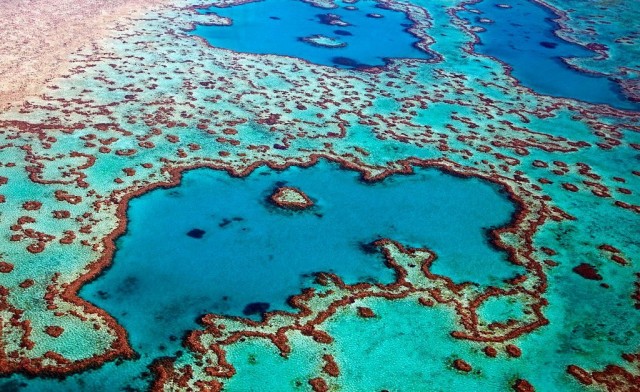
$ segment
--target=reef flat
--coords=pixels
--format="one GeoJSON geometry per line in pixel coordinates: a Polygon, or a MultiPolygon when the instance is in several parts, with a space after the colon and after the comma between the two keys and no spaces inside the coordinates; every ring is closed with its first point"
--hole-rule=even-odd
{"type": "MultiPolygon", "coordinates": [[[[0,390],[103,390],[112,376],[118,377],[124,390],[400,390],[635,391],[640,380],[640,112],[638,108],[638,3],[619,1],[589,3],[535,2],[557,18],[543,49],[565,41],[580,48],[580,57],[559,58],[556,64],[606,79],[616,93],[603,102],[536,88],[536,81],[521,83],[509,58],[477,49],[483,40],[490,47],[491,19],[482,17],[482,3],[433,1],[305,1],[321,15],[336,15],[357,6],[367,10],[367,21],[383,22],[391,10],[409,21],[403,32],[423,57],[385,57],[381,64],[323,64],[290,54],[255,53],[216,46],[215,30],[233,28],[234,19],[221,11],[251,6],[250,1],[174,0],[139,8],[131,15],[114,13],[98,32],[70,50],[66,66],[25,82],[32,84],[0,114],[0,390]],[[136,218],[171,213],[171,198],[154,205],[160,194],[184,193],[205,180],[189,180],[213,168],[212,199],[229,194],[265,209],[256,228],[287,227],[284,218],[312,219],[361,219],[370,200],[384,199],[385,183],[419,182],[418,191],[407,193],[410,206],[425,202],[427,215],[394,213],[370,234],[356,223],[329,244],[309,247],[342,268],[320,263],[317,271],[285,271],[302,277],[277,296],[242,300],[234,310],[194,301],[198,318],[175,320],[180,335],[146,353],[138,345],[140,336],[154,342],[154,320],[144,318],[145,306],[134,301],[134,280],[118,294],[134,314],[118,314],[96,287],[119,272],[119,255],[135,249],[124,245],[140,230],[136,218]],[[298,172],[300,179],[248,192],[255,179],[298,172]],[[312,201],[307,208],[286,209],[269,201],[278,189],[299,194],[277,194],[276,200],[312,201]],[[354,177],[371,193],[356,205],[365,210],[353,218],[347,201],[360,196],[354,177]],[[364,233],[372,240],[340,254],[339,241],[364,233]],[[369,270],[349,270],[357,252],[363,263],[369,270]],[[198,36],[199,25],[214,35],[198,36]],[[470,200],[486,191],[483,202],[470,200]],[[289,302],[273,306],[284,294],[289,302]],[[323,194],[346,192],[333,199],[323,194]],[[452,220],[439,225],[437,216],[452,220]]],[[[253,224],[231,216],[200,218],[201,207],[186,209],[163,226],[181,228],[178,234],[148,236],[128,262],[154,269],[153,252],[163,247],[181,257],[193,251],[182,247],[209,242],[217,229],[253,224]]],[[[337,38],[349,38],[348,18],[324,17],[337,38]]],[[[253,248],[241,243],[242,255],[259,255],[282,247],[261,240],[253,248]]],[[[207,243],[222,255],[232,236],[207,243]]],[[[493,6],[503,13],[522,3],[504,1],[493,6]]],[[[206,271],[202,255],[183,259],[206,271]]],[[[304,240],[286,244],[304,255],[304,240]]],[[[4,72],[0,84],[8,87],[15,76],[4,72]]],[[[167,309],[156,322],[167,322],[175,312],[167,309]]],[[[273,1],[273,15],[288,3],[273,1]]],[[[320,241],[331,226],[317,226],[320,241]]],[[[24,24],[14,26],[26,36],[32,35],[24,24]]],[[[204,189],[189,197],[206,201],[204,189]]],[[[33,13],[50,10],[37,1],[33,13]]],[[[21,52],[9,44],[10,59],[21,52]]],[[[283,277],[286,261],[273,274],[283,277]]],[[[218,266],[212,272],[227,273],[229,268],[218,266]]]]}
{"type": "Polygon", "coordinates": [[[114,22],[121,18],[140,16],[152,6],[161,4],[164,0],[61,0],[54,3],[42,0],[5,0],[0,8],[0,19],[2,23],[2,40],[0,40],[0,65],[0,109],[19,104],[27,97],[39,94],[51,80],[62,75],[69,67],[69,56],[76,50],[107,34],[114,22]]]}

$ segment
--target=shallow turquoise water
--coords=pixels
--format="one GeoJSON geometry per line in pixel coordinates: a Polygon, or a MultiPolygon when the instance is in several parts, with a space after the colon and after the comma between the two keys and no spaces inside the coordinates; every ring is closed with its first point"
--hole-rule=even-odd
{"type": "Polygon", "coordinates": [[[439,255],[433,269],[455,270],[454,279],[489,284],[512,276],[520,270],[506,261],[505,254],[492,248],[487,240],[485,228],[507,224],[515,206],[493,185],[474,179],[465,179],[445,174],[435,169],[417,169],[415,175],[397,175],[375,183],[363,183],[356,172],[342,170],[335,164],[323,162],[309,169],[293,168],[280,172],[261,167],[246,178],[232,178],[225,172],[203,169],[186,172],[179,187],[152,191],[130,202],[128,232],[117,241],[118,248],[112,268],[82,289],[80,295],[115,316],[129,333],[131,345],[141,356],[141,360],[106,364],[102,369],[70,377],[64,382],[36,380],[29,383],[29,391],[45,387],[50,390],[88,390],[105,383],[143,388],[147,381],[139,376],[152,359],[181,351],[180,340],[185,332],[197,327],[196,317],[209,312],[241,316],[246,305],[253,302],[268,302],[271,309],[290,309],[286,303],[287,297],[312,284],[311,273],[323,271],[335,272],[347,282],[371,281],[389,283],[395,278],[379,252],[365,252],[361,245],[380,238],[389,238],[411,247],[429,247],[439,255]],[[311,209],[296,212],[273,206],[266,200],[275,188],[284,184],[302,189],[317,203],[311,209]],[[194,227],[205,232],[200,240],[187,235],[194,227]]]}
{"type": "Polygon", "coordinates": [[[211,12],[233,19],[233,26],[197,26],[193,33],[206,39],[211,45],[240,52],[263,54],[275,54],[302,58],[313,63],[348,68],[356,66],[377,66],[385,64],[384,58],[418,58],[425,59],[430,57],[427,53],[413,46],[419,39],[404,30],[412,23],[404,13],[375,7],[376,1],[361,1],[356,4],[357,10],[344,9],[350,4],[337,1],[340,8],[330,9],[323,9],[295,0],[267,0],[226,8],[213,7],[203,12],[211,12]],[[298,39],[314,35],[322,35],[336,39],[346,44],[346,47],[337,48],[317,47],[298,39]],[[321,23],[320,15],[333,14],[350,25],[343,26],[321,23]],[[370,18],[367,14],[381,14],[383,18],[370,18]],[[343,58],[342,62],[334,58],[343,58]]]}

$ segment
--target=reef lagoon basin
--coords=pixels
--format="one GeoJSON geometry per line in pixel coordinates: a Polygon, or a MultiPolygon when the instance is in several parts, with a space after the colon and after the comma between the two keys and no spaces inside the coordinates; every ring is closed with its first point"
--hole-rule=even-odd
{"type": "Polygon", "coordinates": [[[213,46],[246,53],[271,54],[296,57],[318,64],[347,68],[385,66],[386,59],[399,58],[430,59],[432,56],[414,45],[419,42],[418,38],[407,31],[413,22],[402,12],[381,7],[381,3],[373,1],[361,1],[356,4],[345,2],[336,2],[337,8],[324,9],[316,7],[311,4],[295,0],[266,0],[231,7],[221,8],[215,6],[199,11],[206,14],[212,13],[231,20],[231,26],[198,25],[192,33],[205,39],[213,46]]]}
{"type": "Polygon", "coordinates": [[[0,155],[0,392],[378,391],[633,392],[640,386],[640,35],[640,2],[627,0],[578,2],[565,0],[333,0],[33,0],[4,2],[0,13],[0,155]]]}
{"type": "MultiPolygon", "coordinates": [[[[316,272],[334,272],[347,283],[367,282],[388,284],[395,280],[394,272],[387,267],[380,251],[374,244],[378,240],[391,239],[409,248],[428,247],[439,255],[433,269],[450,270],[455,260],[464,259],[467,266],[454,279],[460,283],[467,281],[485,285],[513,277],[520,270],[509,264],[503,254],[489,244],[489,229],[509,224],[514,207],[491,186],[441,173],[433,169],[418,169],[416,174],[389,178],[373,183],[362,183],[357,172],[345,172],[334,164],[320,163],[308,169],[291,168],[281,172],[260,168],[246,178],[232,178],[225,172],[202,169],[186,172],[179,187],[157,190],[132,201],[129,210],[129,223],[126,235],[119,239],[113,267],[103,276],[80,293],[93,302],[105,301],[104,306],[125,306],[133,295],[137,306],[143,303],[149,314],[174,319],[163,312],[164,308],[184,309],[187,303],[198,303],[208,311],[194,310],[191,319],[208,312],[239,316],[261,316],[261,312],[251,312],[249,304],[261,302],[269,304],[268,310],[293,310],[287,304],[287,298],[311,283],[316,272]],[[314,200],[314,205],[303,211],[275,205],[267,199],[269,194],[283,184],[295,186],[314,200]],[[174,307],[158,300],[168,293],[174,307]],[[110,298],[121,291],[122,297],[110,298]]],[[[115,315],[124,313],[113,308],[115,315]]]]}
{"type": "Polygon", "coordinates": [[[208,313],[261,319],[266,311],[298,312],[287,301],[292,294],[314,285],[315,274],[322,272],[335,273],[348,284],[363,282],[390,284],[396,280],[396,271],[387,266],[381,250],[375,243],[385,239],[396,241],[408,248],[430,247],[439,257],[430,268],[434,271],[457,271],[456,281],[486,285],[497,284],[523,271],[506,261],[506,253],[490,245],[490,231],[509,224],[515,207],[498,187],[475,179],[465,179],[430,168],[415,168],[415,174],[391,176],[373,183],[362,180],[360,173],[341,169],[336,163],[322,162],[308,168],[292,167],[280,172],[262,166],[245,178],[235,178],[223,171],[200,169],[184,172],[179,186],[155,190],[132,200],[129,205],[127,232],[116,242],[117,248],[112,267],[99,278],[81,289],[80,295],[118,318],[128,331],[131,344],[142,357],[133,362],[71,377],[61,382],[34,383],[28,390],[96,389],[105,383],[124,389],[144,384],[148,365],[162,356],[181,351],[180,340],[188,331],[197,327],[197,318],[208,313]],[[303,191],[313,200],[313,206],[301,210],[276,205],[268,198],[275,190],[286,186],[303,191]],[[465,267],[460,269],[459,260],[465,260],[465,267]]]}

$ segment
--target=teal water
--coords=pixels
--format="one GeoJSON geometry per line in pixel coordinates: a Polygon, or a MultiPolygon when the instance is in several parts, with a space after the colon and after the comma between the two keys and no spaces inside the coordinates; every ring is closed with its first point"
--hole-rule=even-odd
{"type": "Polygon", "coordinates": [[[301,58],[316,64],[328,65],[343,68],[350,68],[360,66],[383,66],[386,58],[418,58],[425,59],[431,56],[412,45],[419,40],[405,30],[413,23],[401,12],[378,8],[375,1],[361,1],[355,4],[356,10],[345,9],[351,5],[337,0],[338,8],[327,10],[296,0],[266,0],[225,8],[212,7],[201,12],[210,12],[233,19],[233,26],[215,26],[199,25],[192,33],[204,38],[213,46],[241,52],[263,54],[274,54],[301,58]],[[337,40],[347,45],[339,48],[331,48],[313,45],[299,40],[314,35],[323,35],[337,40]],[[323,16],[328,14],[336,15],[349,25],[344,26],[322,23],[323,16]],[[367,14],[379,14],[383,18],[371,18],[367,14]]]}
{"type": "Polygon", "coordinates": [[[499,0],[484,0],[469,7],[481,11],[481,15],[468,12],[459,13],[473,25],[483,27],[486,31],[477,33],[481,41],[476,46],[477,52],[495,57],[512,67],[512,73],[524,86],[529,87],[538,93],[552,96],[576,99],[592,103],[606,104],[623,109],[640,109],[640,105],[625,99],[616,84],[605,76],[586,73],[570,67],[561,58],[580,57],[595,57],[597,53],[577,44],[563,40],[553,33],[560,28],[554,20],[559,17],[549,9],[529,0],[515,0],[506,2],[499,0]],[[512,8],[500,8],[497,4],[508,4],[512,8]],[[491,22],[481,21],[488,18],[491,22]]]}
{"type": "Polygon", "coordinates": [[[203,169],[186,172],[177,188],[155,190],[130,202],[128,231],[117,242],[118,249],[112,267],[96,280],[83,288],[80,295],[115,316],[128,332],[132,346],[141,355],[140,360],[106,364],[103,368],[72,376],[63,381],[31,380],[25,390],[91,390],[106,384],[136,390],[144,389],[149,381],[146,366],[159,356],[180,354],[182,336],[186,331],[197,328],[196,319],[205,312],[241,316],[249,303],[268,302],[270,309],[292,310],[286,303],[287,297],[312,284],[312,273],[323,271],[335,272],[347,282],[370,281],[388,283],[395,278],[379,252],[362,246],[380,238],[390,238],[410,247],[429,247],[439,255],[433,269],[455,269],[454,279],[489,284],[512,276],[520,270],[506,261],[505,254],[492,248],[487,240],[486,229],[506,224],[515,208],[496,186],[474,179],[465,179],[445,174],[435,169],[417,169],[415,175],[396,175],[376,183],[363,183],[356,172],[342,170],[335,164],[323,162],[309,169],[293,168],[280,172],[261,167],[246,178],[232,178],[225,172],[203,169]],[[273,206],[266,200],[274,188],[284,185],[299,187],[317,203],[310,209],[296,212],[273,206]],[[194,229],[204,231],[200,239],[187,235],[194,229]]]}
{"type": "MultiPolygon", "coordinates": [[[[203,312],[246,316],[258,320],[262,309],[289,309],[286,297],[312,285],[314,271],[333,271],[348,281],[390,282],[393,278],[376,249],[365,245],[384,236],[406,245],[433,249],[439,256],[431,270],[460,282],[468,280],[487,286],[520,272],[487,244],[487,228],[505,224],[514,209],[499,189],[482,181],[453,177],[431,169],[419,169],[415,175],[397,175],[375,184],[364,184],[356,174],[326,162],[309,169],[294,168],[281,172],[263,168],[244,179],[230,178],[226,173],[203,169],[186,173],[181,187],[154,191],[131,202],[129,232],[118,240],[119,251],[112,267],[79,294],[114,315],[129,333],[131,343],[140,359],[114,363],[59,381],[13,377],[0,381],[0,391],[146,390],[151,379],[146,367],[159,356],[175,356],[197,367],[201,366],[179,344],[185,332],[198,327],[196,320],[203,312]],[[265,201],[274,188],[285,184],[301,188],[317,202],[314,208],[300,213],[279,209],[265,201]]],[[[518,169],[531,181],[549,176],[554,183],[542,186],[539,196],[551,196],[550,205],[577,217],[575,221],[549,222],[536,230],[533,247],[546,246],[557,251],[555,268],[544,267],[549,285],[543,296],[550,304],[542,309],[550,324],[511,341],[523,350],[521,359],[509,358],[500,347],[498,359],[487,358],[480,344],[451,338],[451,331],[461,328],[449,304],[428,308],[413,299],[390,301],[374,297],[346,306],[320,326],[336,340],[333,345],[322,345],[293,331],[291,356],[284,358],[271,343],[251,338],[228,347],[228,357],[238,372],[227,384],[229,391],[308,390],[307,380],[320,374],[320,356],[330,350],[342,372],[333,382],[343,389],[368,390],[425,390],[510,391],[515,378],[524,377],[540,391],[577,391],[583,388],[565,372],[570,363],[592,370],[623,363],[620,355],[640,348],[640,325],[633,295],[637,281],[640,229],[636,212],[615,207],[614,198],[638,205],[639,175],[631,174],[640,160],[638,135],[612,117],[600,119],[597,110],[582,119],[574,110],[560,110],[552,117],[515,120],[517,126],[594,145],[565,153],[532,147],[511,170],[499,168],[498,173],[509,177],[518,169]],[[577,174],[576,162],[587,162],[613,194],[613,199],[597,198],[586,188],[587,177],[577,174]],[[618,265],[597,247],[604,242],[621,248],[630,265],[618,265]],[[589,281],[572,271],[580,263],[594,264],[604,280],[589,281]],[[570,171],[563,175],[530,165],[534,159],[569,164],[570,171]],[[612,150],[597,149],[598,133],[615,130],[611,135],[622,143],[612,150]],[[460,356],[474,366],[472,373],[460,373],[450,366],[460,356]],[[355,310],[356,306],[369,306],[376,316],[362,319],[355,310]],[[582,189],[569,195],[560,184],[573,182],[582,189]]],[[[502,49],[496,56],[512,65],[524,84],[541,93],[625,106],[607,79],[588,75],[564,66],[558,56],[589,56],[593,53],[558,39],[549,33],[557,26],[541,13],[528,13],[529,2],[513,2],[515,15],[488,1],[477,6],[495,23],[485,23],[484,46],[502,49]],[[501,46],[491,39],[493,28],[502,26],[502,18],[509,24],[496,38],[512,37],[509,45],[501,46]]],[[[503,152],[505,139],[527,144],[538,139],[533,133],[494,135],[485,126],[492,123],[474,107],[435,104],[419,112],[414,118],[453,139],[444,126],[455,112],[469,116],[479,128],[462,130],[503,152]]],[[[350,114],[348,138],[334,140],[336,153],[351,151],[354,145],[367,147],[370,164],[381,164],[409,156],[431,157],[431,150],[391,140],[382,141],[350,114]]],[[[16,271],[26,267],[40,278],[56,268],[68,276],[84,266],[80,251],[63,249],[16,263],[16,271]]],[[[88,182],[104,195],[122,166],[141,163],[149,156],[142,152],[128,161],[103,154],[89,173],[88,182]]],[[[489,300],[478,309],[480,319],[499,322],[526,317],[531,310],[513,296],[489,300]]],[[[39,345],[69,353],[97,352],[101,341],[86,338],[75,319],[53,344],[44,339],[39,345]]],[[[36,339],[47,319],[38,307],[43,291],[16,295],[26,318],[34,321],[36,339]]],[[[34,194],[51,194],[50,190],[12,174],[8,200],[34,194]]],[[[501,163],[497,155],[475,153],[467,163],[452,149],[445,156],[453,162],[489,170],[478,162],[484,157],[491,163],[501,163]]],[[[379,96],[365,115],[398,113],[401,102],[379,96]]],[[[58,135],[57,154],[84,150],[77,134],[58,135]]],[[[113,114],[135,113],[147,119],[155,106],[144,103],[113,114]]],[[[500,68],[460,68],[462,72],[479,80],[500,68]]],[[[229,102],[223,100],[210,106],[200,106],[198,115],[211,117],[209,108],[224,108],[229,102]]],[[[238,128],[243,143],[255,140],[250,126],[238,128]]],[[[332,31],[339,41],[349,38],[349,27],[341,26],[332,31]]],[[[314,143],[300,139],[298,154],[314,150],[314,143]]],[[[230,120],[244,103],[233,100],[233,110],[220,115],[230,120]]],[[[56,158],[45,166],[67,177],[56,158]]],[[[28,173],[23,167],[4,166],[2,171],[28,173]]],[[[431,63],[417,69],[426,81],[431,63]]],[[[110,96],[104,88],[97,88],[93,98],[110,96]]],[[[359,60],[333,62],[337,66],[360,64],[359,60]]],[[[180,137],[202,141],[186,130],[180,137]]],[[[44,218],[46,207],[38,225],[53,228],[44,218]]],[[[200,156],[214,156],[219,150],[213,148],[200,156]]],[[[185,109],[182,114],[186,119],[197,111],[185,109]]],[[[17,136],[8,143],[30,142],[17,136]]],[[[539,135],[541,141],[563,142],[539,135]]],[[[509,116],[489,117],[497,123],[509,116]]],[[[163,86],[158,93],[176,92],[163,86]]],[[[522,102],[534,102],[524,93],[522,102]]],[[[177,80],[170,85],[186,86],[177,80]]]]}

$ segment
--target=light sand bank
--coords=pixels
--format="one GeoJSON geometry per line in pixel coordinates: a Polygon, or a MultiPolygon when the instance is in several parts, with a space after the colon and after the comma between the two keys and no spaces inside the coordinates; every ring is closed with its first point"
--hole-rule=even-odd
{"type": "Polygon", "coordinates": [[[98,39],[106,33],[113,22],[121,18],[138,16],[149,8],[166,2],[166,0],[4,0],[0,9],[0,20],[2,24],[0,31],[0,111],[19,103],[28,97],[39,94],[42,88],[48,81],[61,74],[69,67],[68,56],[82,46],[98,39]]]}

